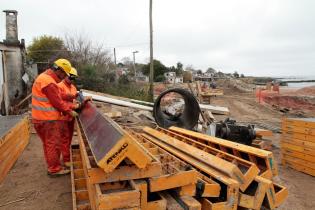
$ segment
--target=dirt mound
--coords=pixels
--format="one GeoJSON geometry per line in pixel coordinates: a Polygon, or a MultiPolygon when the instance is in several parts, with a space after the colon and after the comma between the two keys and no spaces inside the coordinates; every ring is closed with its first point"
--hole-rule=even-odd
{"type": "Polygon", "coordinates": [[[315,96],[315,86],[308,86],[310,87],[305,87],[297,90],[296,93],[300,95],[315,96]]]}

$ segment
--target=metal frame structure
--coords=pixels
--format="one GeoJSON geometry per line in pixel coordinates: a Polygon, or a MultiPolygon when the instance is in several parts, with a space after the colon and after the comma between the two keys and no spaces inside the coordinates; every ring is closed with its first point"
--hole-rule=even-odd
{"type": "Polygon", "coordinates": [[[278,171],[276,163],[274,158],[272,152],[237,143],[225,140],[199,133],[176,127],[170,127],[169,130],[171,131],[190,138],[210,147],[215,148],[243,159],[252,162],[259,168],[260,172],[260,176],[270,179],[271,178],[278,175],[278,171]]]}
{"type": "Polygon", "coordinates": [[[256,165],[251,162],[245,160],[222,151],[203,144],[191,139],[173,132],[162,128],[160,127],[156,127],[158,128],[154,129],[162,133],[177,139],[178,140],[197,148],[208,153],[209,154],[214,155],[237,166],[239,169],[243,174],[244,178],[244,182],[240,187],[240,189],[244,192],[247,187],[255,178],[258,174],[259,170],[256,165]]]}

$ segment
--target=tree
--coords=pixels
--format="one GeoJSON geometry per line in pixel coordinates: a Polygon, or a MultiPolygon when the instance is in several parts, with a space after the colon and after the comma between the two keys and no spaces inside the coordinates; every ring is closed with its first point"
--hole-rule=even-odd
{"type": "Polygon", "coordinates": [[[32,61],[36,63],[40,63],[45,64],[38,67],[41,69],[42,68],[46,68],[49,63],[51,63],[58,58],[62,57],[66,57],[67,58],[68,53],[66,48],[65,48],[63,40],[57,37],[45,35],[39,37],[35,37],[32,41],[31,46],[30,44],[27,48],[27,58],[32,61]]]}
{"type": "Polygon", "coordinates": [[[210,67],[206,70],[206,73],[210,73],[215,74],[217,71],[214,69],[210,67]]]}
{"type": "Polygon", "coordinates": [[[104,48],[102,44],[94,43],[86,36],[82,33],[78,34],[74,34],[72,35],[66,34],[64,40],[65,46],[70,52],[69,56],[72,64],[77,68],[80,74],[85,74],[83,71],[85,66],[92,66],[95,70],[95,76],[111,81],[114,74],[115,67],[108,50],[104,48]]]}
{"type": "MultiPolygon", "coordinates": [[[[164,75],[164,73],[168,72],[168,68],[164,65],[158,60],[153,59],[155,60],[153,60],[154,72],[154,80],[160,75],[164,75]]],[[[144,75],[149,75],[150,67],[150,61],[148,64],[144,65],[142,71],[144,75]]]]}
{"type": "Polygon", "coordinates": [[[245,78],[244,74],[241,74],[240,76],[241,78],[245,78]]]}
{"type": "Polygon", "coordinates": [[[236,70],[233,74],[233,75],[235,78],[239,78],[239,75],[237,71],[236,70]]]}
{"type": "Polygon", "coordinates": [[[202,70],[198,69],[200,70],[197,70],[197,74],[202,74],[202,70]]]}
{"type": "Polygon", "coordinates": [[[179,62],[177,62],[176,67],[176,72],[175,70],[176,74],[177,75],[183,75],[183,64],[179,62]]]}

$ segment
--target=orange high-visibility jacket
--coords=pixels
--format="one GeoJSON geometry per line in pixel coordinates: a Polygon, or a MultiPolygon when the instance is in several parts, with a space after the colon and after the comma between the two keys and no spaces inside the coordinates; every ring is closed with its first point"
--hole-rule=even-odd
{"type": "Polygon", "coordinates": [[[38,120],[42,120],[46,121],[51,120],[58,120],[60,117],[60,111],[59,111],[53,107],[49,100],[46,96],[42,91],[42,89],[52,83],[57,84],[57,82],[51,76],[47,74],[47,70],[39,75],[36,79],[33,85],[32,90],[32,119],[38,120]]]}
{"type": "MultiPolygon", "coordinates": [[[[75,98],[77,94],[77,88],[72,84],[66,84],[66,81],[65,80],[61,81],[61,82],[57,84],[60,89],[60,90],[64,96],[69,96],[69,98],[71,98],[75,99],[75,98]]],[[[61,120],[71,121],[73,118],[72,116],[68,115],[63,115],[61,112],[60,119],[61,120]]],[[[71,102],[73,102],[72,100],[71,102]]]]}

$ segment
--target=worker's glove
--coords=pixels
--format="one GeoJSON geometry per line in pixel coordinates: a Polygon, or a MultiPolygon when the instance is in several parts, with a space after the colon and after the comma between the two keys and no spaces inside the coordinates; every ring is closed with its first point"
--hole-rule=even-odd
{"type": "Polygon", "coordinates": [[[81,103],[77,102],[75,103],[74,104],[74,108],[72,109],[76,110],[80,108],[81,108],[81,103]]]}
{"type": "Polygon", "coordinates": [[[87,96],[85,97],[84,98],[84,103],[89,102],[87,101],[92,101],[92,96],[87,96]]]}
{"type": "Polygon", "coordinates": [[[72,111],[69,112],[70,115],[74,118],[78,116],[78,113],[72,110],[72,111]]]}

